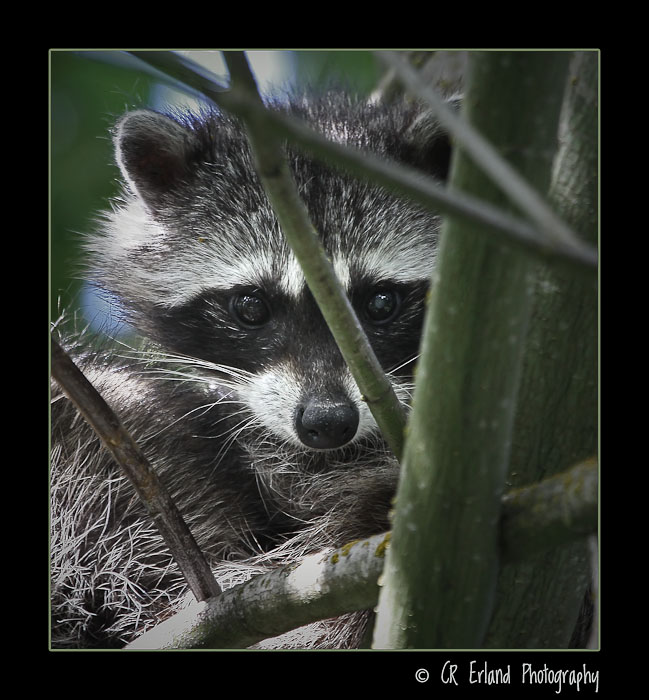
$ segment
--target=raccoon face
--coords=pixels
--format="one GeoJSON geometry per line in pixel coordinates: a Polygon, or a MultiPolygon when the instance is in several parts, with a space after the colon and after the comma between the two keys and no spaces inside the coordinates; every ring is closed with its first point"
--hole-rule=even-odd
{"type": "MultiPolygon", "coordinates": [[[[304,282],[297,293],[289,292],[274,279],[267,278],[265,282],[220,289],[211,288],[181,305],[156,313],[156,334],[163,346],[175,352],[204,360],[215,368],[237,368],[239,380],[234,384],[236,396],[254,418],[254,424],[284,444],[318,450],[332,450],[376,431],[376,424],[354,381],[312,296],[304,282]]],[[[361,280],[348,286],[350,301],[385,370],[390,372],[397,391],[404,403],[408,402],[414,362],[417,353],[427,287],[426,282],[406,283],[384,279],[379,281],[361,280]]]]}
{"type": "MultiPolygon", "coordinates": [[[[243,410],[241,429],[260,430],[276,443],[306,450],[336,450],[376,432],[376,425],[308,288],[298,264],[285,241],[259,181],[243,133],[236,123],[220,115],[182,120],[142,111],[129,114],[118,125],[115,138],[117,159],[128,188],[123,205],[108,216],[103,235],[89,244],[101,285],[119,297],[137,329],[168,351],[199,359],[226,381],[243,410]]],[[[399,398],[407,405],[423,319],[424,301],[434,260],[439,219],[434,214],[294,153],[289,160],[301,195],[340,280],[382,366],[392,379],[399,398]]],[[[426,149],[416,148],[406,135],[409,117],[380,114],[364,115],[370,125],[363,131],[363,115],[353,114],[354,128],[341,124],[345,113],[336,107],[334,129],[320,113],[313,121],[328,133],[355,134],[356,144],[397,158],[421,161],[426,149]]],[[[413,133],[424,133],[433,153],[449,154],[437,131],[418,127],[413,133]]],[[[437,174],[447,167],[432,156],[437,174]]]]}

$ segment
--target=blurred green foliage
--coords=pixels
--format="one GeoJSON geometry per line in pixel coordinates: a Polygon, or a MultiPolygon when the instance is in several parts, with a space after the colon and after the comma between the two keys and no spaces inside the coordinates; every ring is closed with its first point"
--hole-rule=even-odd
{"type": "MultiPolygon", "coordinates": [[[[50,71],[51,146],[50,151],[51,182],[50,195],[51,227],[50,231],[51,319],[57,319],[61,307],[71,313],[79,309],[81,285],[79,278],[82,263],[80,245],[81,235],[93,231],[95,213],[108,207],[110,198],[118,193],[118,172],[114,163],[109,131],[117,117],[128,109],[149,105],[155,86],[150,77],[106,61],[99,61],[82,51],[54,50],[50,53],[50,71]]],[[[361,94],[367,94],[377,83],[380,73],[377,63],[371,53],[366,51],[304,51],[291,52],[294,74],[285,76],[288,85],[344,87],[361,94]]]]}
{"type": "Polygon", "coordinates": [[[360,94],[368,94],[376,87],[381,75],[381,70],[378,62],[370,51],[319,51],[294,51],[296,78],[296,84],[320,87],[342,88],[360,94]]]}
{"type": "Polygon", "coordinates": [[[58,315],[59,299],[62,306],[74,308],[78,307],[80,254],[79,249],[80,233],[91,231],[93,215],[106,206],[109,198],[117,193],[116,178],[118,173],[113,161],[109,130],[115,118],[129,107],[145,102],[151,87],[151,81],[131,71],[84,57],[82,52],[52,51],[50,58],[51,81],[50,100],[51,139],[50,144],[50,218],[51,312],[53,320],[58,315]]]}

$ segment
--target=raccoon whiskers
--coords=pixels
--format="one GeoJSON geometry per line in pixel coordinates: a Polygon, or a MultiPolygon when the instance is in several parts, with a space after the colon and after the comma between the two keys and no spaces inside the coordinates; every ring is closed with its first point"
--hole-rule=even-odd
{"type": "Polygon", "coordinates": [[[402,369],[408,365],[418,360],[421,354],[417,352],[417,354],[402,362],[396,366],[390,368],[387,373],[390,375],[394,375],[402,369]]]}
{"type": "MultiPolygon", "coordinates": [[[[182,355],[155,355],[153,360],[151,353],[140,352],[138,362],[145,365],[145,369],[139,370],[138,374],[151,376],[155,381],[168,381],[177,382],[185,386],[196,386],[204,393],[215,397],[213,401],[209,401],[191,408],[155,433],[146,438],[153,439],[176,424],[194,417],[201,417],[222,406],[228,404],[239,407],[239,411],[229,411],[224,415],[219,416],[215,422],[210,423],[210,428],[222,422],[227,424],[236,414],[246,412],[241,402],[237,397],[237,389],[251,381],[253,374],[233,367],[213,363],[182,355]],[[173,366],[169,367],[162,366],[166,363],[173,366]]],[[[231,429],[227,427],[222,433],[210,433],[201,437],[217,439],[229,434],[231,429]]],[[[236,429],[230,441],[236,441],[236,429]]]]}
{"type": "MultiPolygon", "coordinates": [[[[142,441],[145,443],[154,440],[166,432],[168,432],[176,425],[187,421],[194,416],[202,417],[221,403],[223,401],[216,401],[193,408],[176,418],[171,422],[165,425],[155,432],[146,436],[142,441]]],[[[223,433],[206,437],[211,437],[218,438],[227,433],[225,430],[223,433]]],[[[222,417],[217,420],[215,424],[227,420],[227,417],[222,417]]]]}
{"type": "MultiPolygon", "coordinates": [[[[154,357],[155,366],[140,370],[141,374],[149,374],[159,380],[173,380],[181,382],[192,382],[202,386],[208,391],[223,387],[233,390],[250,382],[254,377],[253,373],[243,371],[231,366],[206,362],[180,356],[154,357]],[[159,366],[163,363],[174,364],[175,368],[168,368],[159,366]]],[[[152,359],[140,358],[140,362],[146,365],[152,359]]]]}
{"type": "MultiPolygon", "coordinates": [[[[229,426],[227,430],[217,435],[211,435],[207,437],[216,439],[225,436],[226,438],[222,445],[216,453],[213,460],[213,470],[216,470],[224,456],[228,453],[233,444],[236,444],[241,434],[245,434],[249,428],[251,419],[247,416],[234,426],[229,426]]],[[[239,413],[245,413],[243,410],[239,413]]]]}

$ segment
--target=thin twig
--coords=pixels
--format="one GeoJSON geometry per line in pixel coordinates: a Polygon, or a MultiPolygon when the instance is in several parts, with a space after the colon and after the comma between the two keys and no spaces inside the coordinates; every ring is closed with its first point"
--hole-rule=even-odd
{"type": "Polygon", "coordinates": [[[415,169],[350,147],[334,143],[298,120],[276,110],[268,110],[259,100],[255,100],[241,90],[225,90],[219,79],[204,68],[183,56],[167,51],[141,51],[130,54],[139,59],[145,70],[147,66],[170,75],[176,83],[185,84],[193,91],[198,91],[210,102],[244,119],[265,113],[265,124],[278,135],[290,139],[292,143],[315,156],[345,169],[354,176],[370,180],[441,214],[450,215],[481,223],[489,234],[499,236],[533,254],[549,259],[564,260],[592,273],[597,267],[597,250],[580,242],[573,244],[574,235],[570,234],[567,241],[552,237],[536,226],[475,197],[448,189],[415,169]]]}
{"type": "Polygon", "coordinates": [[[516,560],[524,558],[532,551],[536,552],[553,547],[575,538],[597,532],[598,484],[597,464],[594,459],[576,465],[567,471],[548,478],[532,486],[512,490],[504,497],[501,519],[501,552],[504,560],[516,560]]]}
{"type": "Polygon", "coordinates": [[[586,259],[592,258],[593,250],[581,241],[570,228],[526,181],[471,124],[457,116],[400,54],[390,51],[380,51],[375,54],[393,71],[395,76],[417,97],[427,103],[440,123],[456,140],[458,144],[510,199],[534,222],[550,246],[573,252],[578,256],[586,255],[586,259]]]}
{"type": "MultiPolygon", "coordinates": [[[[338,281],[332,263],[328,258],[318,234],[299,195],[280,142],[265,126],[265,112],[244,118],[259,174],[282,230],[301,267],[308,285],[339,347],[344,358],[386,441],[397,458],[401,456],[406,418],[404,409],[397,396],[391,383],[385,374],[343,288],[338,281]]],[[[226,59],[235,89],[245,90],[251,99],[262,103],[252,74],[243,53],[226,53],[226,59]]]]}
{"type": "Polygon", "coordinates": [[[220,593],[220,589],[203,555],[176,506],[143,453],[113,411],[56,340],[51,337],[51,363],[52,375],[64,392],[95,431],[118,464],[127,475],[155,523],[197,600],[202,601],[220,593]]]}

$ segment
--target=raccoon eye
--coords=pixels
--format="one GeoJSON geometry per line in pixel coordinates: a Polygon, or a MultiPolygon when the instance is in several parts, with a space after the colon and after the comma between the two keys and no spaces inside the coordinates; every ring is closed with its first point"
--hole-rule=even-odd
{"type": "Polygon", "coordinates": [[[263,326],[270,320],[271,314],[269,306],[266,300],[260,293],[249,292],[239,294],[232,297],[230,301],[230,312],[235,319],[243,326],[247,328],[258,328],[263,326]]]}
{"type": "Polygon", "coordinates": [[[400,310],[401,306],[401,298],[399,293],[395,290],[374,290],[368,297],[365,306],[365,312],[369,320],[376,325],[386,324],[394,319],[400,310]]]}

